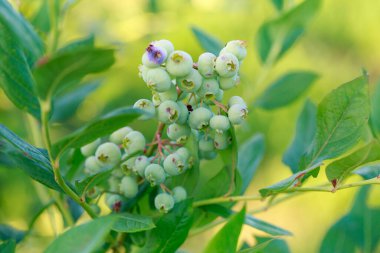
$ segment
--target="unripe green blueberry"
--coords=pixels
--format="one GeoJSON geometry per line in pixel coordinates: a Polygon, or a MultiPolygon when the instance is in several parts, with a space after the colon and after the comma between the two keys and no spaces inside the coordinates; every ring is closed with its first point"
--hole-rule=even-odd
{"type": "Polygon", "coordinates": [[[145,172],[146,167],[150,164],[150,163],[149,159],[145,156],[138,156],[135,160],[134,168],[134,172],[140,176],[143,177],[145,172]]]}
{"type": "Polygon", "coordinates": [[[214,54],[207,52],[200,55],[198,61],[198,70],[201,75],[206,78],[210,78],[215,76],[215,62],[217,57],[214,54]]]}
{"type": "Polygon", "coordinates": [[[155,107],[152,101],[151,101],[147,99],[138,99],[140,100],[136,101],[133,107],[136,108],[143,110],[146,113],[138,118],[141,120],[147,120],[153,118],[155,115],[155,107]]]}
{"type": "Polygon", "coordinates": [[[175,153],[176,153],[185,161],[187,161],[190,157],[190,151],[185,147],[179,147],[181,148],[177,149],[175,153]]]}
{"type": "Polygon", "coordinates": [[[94,141],[88,144],[87,144],[80,149],[83,156],[88,157],[94,155],[95,152],[97,148],[101,143],[101,140],[99,138],[94,141]]]}
{"type": "Polygon", "coordinates": [[[157,185],[158,185],[164,182],[166,178],[164,169],[163,169],[161,165],[155,164],[149,164],[145,169],[145,173],[144,171],[145,178],[149,181],[152,186],[157,185]]]}
{"type": "Polygon", "coordinates": [[[151,43],[152,45],[160,47],[165,49],[168,55],[169,55],[174,51],[174,47],[172,43],[172,42],[168,41],[170,40],[163,39],[162,40],[154,41],[151,43]]]}
{"type": "Polygon", "coordinates": [[[179,77],[183,77],[187,75],[192,71],[193,67],[193,61],[190,55],[187,53],[183,51],[174,51],[174,52],[170,54],[167,60],[166,65],[166,69],[172,76],[179,77]]]}
{"type": "Polygon", "coordinates": [[[110,209],[114,211],[119,211],[122,205],[123,199],[124,201],[123,197],[117,194],[107,194],[105,199],[107,206],[109,206],[110,209]]]}
{"type": "Polygon", "coordinates": [[[85,167],[84,171],[88,174],[94,174],[98,172],[102,169],[101,164],[99,164],[95,156],[90,156],[86,158],[85,163],[85,167]]]}
{"type": "Polygon", "coordinates": [[[121,167],[116,167],[112,170],[111,174],[112,176],[118,178],[122,178],[124,175],[125,177],[125,175],[121,167]]]}
{"type": "Polygon", "coordinates": [[[200,153],[199,154],[201,159],[210,160],[212,160],[216,158],[217,154],[217,152],[213,151],[207,151],[209,152],[204,151],[200,151],[200,153]]]}
{"type": "Polygon", "coordinates": [[[174,206],[175,202],[174,198],[169,194],[167,193],[161,193],[156,196],[154,201],[156,209],[160,211],[161,212],[166,213],[171,210],[174,206]]]}
{"type": "Polygon", "coordinates": [[[239,96],[233,96],[229,99],[228,104],[229,108],[230,107],[236,104],[239,104],[244,106],[247,107],[247,106],[244,100],[239,96]]]}
{"type": "Polygon", "coordinates": [[[95,187],[97,186],[93,187],[87,190],[85,194],[87,198],[94,199],[98,197],[100,195],[101,191],[100,191],[99,187],[95,187]]]}
{"type": "Polygon", "coordinates": [[[132,131],[126,135],[123,140],[122,145],[125,150],[128,154],[132,154],[137,152],[142,151],[145,149],[145,145],[146,143],[144,135],[140,132],[136,131],[132,131]]]}
{"type": "Polygon", "coordinates": [[[176,122],[178,119],[180,115],[180,109],[177,103],[173,101],[168,100],[161,103],[158,108],[158,120],[166,124],[170,124],[176,122]]]}
{"type": "Polygon", "coordinates": [[[215,100],[221,102],[223,99],[224,91],[221,89],[219,89],[217,93],[215,95],[215,100]]]}
{"type": "Polygon", "coordinates": [[[184,77],[178,79],[177,84],[178,82],[178,86],[182,91],[189,92],[194,92],[198,90],[201,86],[202,82],[202,77],[197,70],[193,69],[192,70],[189,74],[184,77]]]}
{"type": "Polygon", "coordinates": [[[121,166],[120,166],[124,175],[130,175],[132,171],[136,170],[135,169],[135,163],[136,157],[132,157],[130,158],[121,164],[121,166]]]}
{"type": "Polygon", "coordinates": [[[178,106],[180,110],[179,111],[179,116],[177,122],[177,123],[181,124],[185,124],[187,121],[189,116],[189,112],[187,106],[188,105],[186,105],[182,102],[177,102],[178,106]]]}
{"type": "Polygon", "coordinates": [[[215,115],[211,118],[210,123],[210,127],[216,131],[218,133],[222,133],[226,131],[230,128],[230,123],[229,118],[223,115],[215,115]]]}
{"type": "Polygon", "coordinates": [[[238,125],[242,123],[246,118],[248,114],[248,110],[246,106],[239,104],[235,104],[231,106],[228,111],[228,117],[231,123],[235,125],[238,125]]]}
{"type": "Polygon", "coordinates": [[[221,77],[219,80],[220,88],[224,90],[228,90],[234,87],[238,84],[240,80],[238,75],[236,75],[232,77],[221,77]]]}
{"type": "Polygon", "coordinates": [[[132,198],[136,196],[138,192],[138,185],[136,181],[133,177],[125,176],[121,181],[121,182],[119,186],[120,192],[127,198],[132,198]]]}
{"type": "Polygon", "coordinates": [[[218,56],[215,63],[215,69],[220,76],[223,77],[232,77],[236,75],[239,69],[239,62],[235,55],[234,55],[230,53],[225,53],[218,56]]]}
{"type": "Polygon", "coordinates": [[[175,203],[177,203],[186,199],[187,198],[187,194],[186,190],[182,187],[181,186],[177,186],[172,189],[173,197],[175,201],[175,203]]]}
{"type": "Polygon", "coordinates": [[[146,52],[143,54],[142,59],[142,64],[150,68],[158,67],[162,64],[164,63],[167,58],[168,54],[165,48],[151,44],[146,48],[146,52]]]}
{"type": "Polygon", "coordinates": [[[147,73],[150,68],[149,68],[146,66],[142,64],[138,66],[139,73],[139,77],[142,78],[144,82],[147,82],[147,73]]]}
{"type": "Polygon", "coordinates": [[[124,127],[117,130],[111,134],[109,140],[114,143],[118,145],[122,144],[122,142],[125,136],[132,131],[133,131],[133,129],[129,127],[124,127]]]}
{"type": "Polygon", "coordinates": [[[212,111],[204,107],[199,107],[189,114],[189,124],[192,129],[194,129],[199,130],[204,129],[209,126],[209,122],[211,118],[213,115],[212,111]]]}
{"type": "Polygon", "coordinates": [[[243,61],[247,54],[247,45],[246,41],[238,40],[234,40],[229,42],[228,42],[225,47],[224,47],[220,53],[220,54],[227,53],[231,53],[236,56],[239,61],[243,61]]]}
{"type": "Polygon", "coordinates": [[[214,141],[211,137],[204,135],[204,137],[203,135],[199,141],[198,146],[199,146],[199,150],[203,152],[210,152],[215,150],[214,145],[214,141]]]}
{"type": "Polygon", "coordinates": [[[200,98],[208,100],[211,100],[215,98],[215,96],[219,91],[219,84],[217,80],[215,79],[204,79],[201,87],[198,91],[197,94],[200,98]]]}
{"type": "Polygon", "coordinates": [[[186,168],[186,163],[184,159],[177,153],[174,153],[167,156],[164,161],[163,166],[166,173],[171,176],[175,176],[181,174],[186,168]]]}
{"type": "Polygon", "coordinates": [[[169,126],[167,129],[167,134],[170,139],[175,141],[178,143],[182,143],[186,142],[188,138],[191,133],[191,130],[189,126],[187,125],[182,125],[175,123],[174,123],[170,125],[169,126]]]}
{"type": "Polygon", "coordinates": [[[97,148],[95,155],[99,164],[103,167],[106,168],[111,168],[118,164],[120,162],[121,158],[121,152],[119,147],[115,144],[111,142],[107,142],[102,144],[97,148]]]}
{"type": "Polygon", "coordinates": [[[155,68],[153,69],[149,69],[146,74],[146,83],[148,87],[154,91],[159,92],[164,92],[170,89],[172,85],[172,83],[171,79],[169,75],[164,69],[160,68],[155,68]]]}
{"type": "Polygon", "coordinates": [[[219,150],[223,150],[227,148],[231,143],[231,136],[226,132],[225,132],[221,134],[216,133],[214,137],[214,144],[215,148],[219,150]]]}
{"type": "Polygon", "coordinates": [[[121,181],[120,178],[112,176],[110,178],[109,176],[108,182],[109,190],[113,192],[118,192],[119,190],[119,185],[121,181]]]}

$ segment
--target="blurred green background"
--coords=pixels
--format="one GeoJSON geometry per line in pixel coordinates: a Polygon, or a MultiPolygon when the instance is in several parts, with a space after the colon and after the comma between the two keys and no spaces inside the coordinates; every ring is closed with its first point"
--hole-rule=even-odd
{"type": "MultiPolygon", "coordinates": [[[[263,22],[279,15],[269,0],[80,0],[64,19],[60,45],[91,33],[96,35],[97,45],[111,45],[117,48],[117,63],[104,74],[105,79],[101,88],[94,92],[80,107],[75,116],[64,125],[56,125],[53,133],[56,138],[78,127],[103,112],[119,106],[131,105],[140,97],[150,98],[150,93],[143,82],[138,76],[138,68],[143,50],[150,41],[163,38],[171,40],[177,49],[188,51],[196,60],[202,50],[189,28],[194,25],[225,42],[236,39],[246,40],[248,44],[248,56],[241,68],[242,81],[239,87],[226,93],[226,98],[237,93],[252,103],[257,95],[281,74],[293,70],[312,70],[321,76],[305,96],[286,108],[270,111],[251,108],[249,122],[238,130],[239,143],[254,133],[261,132],[265,134],[266,150],[265,157],[247,193],[252,194],[262,187],[274,183],[291,174],[290,170],[281,163],[282,154],[290,142],[294,133],[296,119],[307,96],[317,103],[333,88],[360,75],[362,68],[366,68],[370,74],[371,90],[380,74],[380,31],[380,0],[325,0],[316,16],[307,29],[305,36],[276,64],[264,82],[256,83],[261,67],[255,47],[257,30],[263,22]]],[[[294,198],[256,216],[291,231],[295,235],[286,239],[292,251],[296,253],[317,252],[323,237],[329,227],[341,216],[349,210],[356,189],[349,189],[336,194],[322,193],[308,193],[294,198]]],[[[0,223],[5,223],[24,230],[40,202],[39,198],[48,198],[22,171],[0,168],[0,223]]],[[[62,224],[58,223],[57,228],[52,228],[49,219],[58,219],[58,214],[52,210],[51,215],[46,214],[37,222],[34,234],[20,246],[20,252],[40,252],[48,240],[54,236],[54,231],[60,231],[62,224]]],[[[0,90],[0,123],[4,124],[21,136],[28,139],[27,125],[23,124],[26,116],[13,106],[0,90]]],[[[183,248],[194,253],[201,252],[208,240],[217,229],[189,238],[183,248]]],[[[29,18],[33,16],[40,3],[39,0],[19,0],[12,2],[29,18]]],[[[252,233],[261,234],[251,228],[245,228],[241,238],[253,243],[252,233]]],[[[151,123],[141,123],[134,124],[147,133],[153,132],[151,123]]],[[[370,200],[372,205],[380,206],[380,199],[375,197],[376,193],[372,192],[370,200]]],[[[251,210],[261,206],[259,202],[249,202],[247,208],[251,210]]],[[[323,170],[313,184],[326,181],[323,170]]],[[[300,1],[289,0],[285,2],[290,6],[300,1]]]]}

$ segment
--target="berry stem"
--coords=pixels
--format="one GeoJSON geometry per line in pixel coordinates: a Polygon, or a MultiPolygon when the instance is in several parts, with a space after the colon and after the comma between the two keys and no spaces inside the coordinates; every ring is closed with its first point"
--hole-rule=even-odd
{"type": "Polygon", "coordinates": [[[146,152],[146,156],[148,157],[152,155],[155,149],[156,144],[158,147],[160,146],[161,138],[163,131],[165,127],[165,124],[161,122],[158,125],[157,129],[154,135],[154,137],[151,143],[149,143],[154,145],[149,145],[149,149],[146,152]]]}
{"type": "Polygon", "coordinates": [[[227,113],[228,111],[226,106],[219,102],[214,99],[212,101],[216,106],[222,110],[227,113]]]}

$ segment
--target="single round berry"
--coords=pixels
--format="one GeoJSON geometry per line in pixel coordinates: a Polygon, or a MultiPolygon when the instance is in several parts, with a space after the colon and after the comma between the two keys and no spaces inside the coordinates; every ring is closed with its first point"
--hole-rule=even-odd
{"type": "Polygon", "coordinates": [[[247,106],[244,100],[239,96],[233,96],[229,99],[228,104],[228,106],[231,107],[236,104],[239,104],[245,107],[247,107],[247,106]]]}
{"type": "Polygon", "coordinates": [[[149,68],[146,66],[142,64],[141,65],[140,64],[138,68],[139,72],[139,77],[143,79],[144,82],[147,82],[147,73],[150,68],[149,68]]]}
{"type": "Polygon", "coordinates": [[[177,122],[177,123],[181,124],[185,124],[187,122],[189,115],[189,111],[187,105],[186,105],[182,102],[177,102],[178,106],[180,110],[179,111],[179,116],[177,122]]]}
{"type": "Polygon", "coordinates": [[[198,70],[201,75],[206,78],[210,78],[215,76],[215,62],[217,57],[214,54],[207,52],[200,55],[198,61],[198,70]]]}
{"type": "Polygon", "coordinates": [[[213,115],[213,113],[208,109],[204,107],[199,107],[192,112],[190,113],[189,120],[189,124],[192,129],[200,130],[205,128],[208,127],[209,123],[210,120],[213,115]]]}
{"type": "Polygon", "coordinates": [[[217,93],[215,95],[215,100],[221,102],[222,100],[224,95],[224,91],[221,89],[219,89],[217,93]]]}
{"type": "Polygon", "coordinates": [[[177,103],[173,101],[168,100],[161,103],[158,108],[158,117],[159,121],[164,122],[162,123],[168,124],[173,123],[177,121],[180,115],[180,109],[177,103]]]}
{"type": "Polygon", "coordinates": [[[156,196],[154,201],[156,209],[160,211],[161,212],[166,213],[171,210],[174,206],[175,202],[174,198],[169,194],[167,193],[161,193],[156,196]]]}
{"type": "Polygon", "coordinates": [[[138,185],[136,181],[133,177],[125,176],[121,181],[121,182],[119,186],[120,192],[127,198],[132,198],[136,196],[138,192],[138,185]]]}
{"type": "Polygon", "coordinates": [[[208,100],[211,100],[215,98],[215,96],[219,91],[219,84],[217,80],[215,79],[204,79],[201,87],[198,91],[197,94],[200,98],[208,100]]]}
{"type": "Polygon", "coordinates": [[[162,39],[163,40],[153,41],[151,44],[155,46],[160,47],[165,49],[168,55],[169,55],[174,51],[174,47],[172,43],[168,40],[162,39]]]}
{"type": "Polygon", "coordinates": [[[111,134],[109,140],[114,143],[118,145],[122,144],[122,142],[125,136],[132,131],[133,131],[132,128],[128,127],[124,127],[117,130],[111,134]]]}
{"type": "Polygon", "coordinates": [[[102,169],[101,164],[99,164],[95,156],[90,156],[86,158],[85,163],[85,167],[84,171],[88,174],[95,174],[101,170],[102,169]]]}
{"type": "Polygon", "coordinates": [[[220,88],[224,90],[228,90],[234,87],[238,84],[240,80],[238,75],[236,75],[232,77],[221,77],[219,80],[220,88]]]}
{"type": "Polygon", "coordinates": [[[166,173],[171,176],[175,176],[181,174],[186,168],[186,164],[184,160],[179,154],[175,153],[174,153],[167,156],[164,161],[163,166],[166,173]]]}
{"type": "Polygon", "coordinates": [[[143,110],[146,113],[138,118],[142,120],[147,120],[153,118],[155,115],[155,107],[152,101],[151,101],[147,99],[139,99],[134,105],[133,107],[136,108],[143,110]]]}
{"type": "Polygon", "coordinates": [[[214,140],[210,137],[205,135],[199,140],[198,147],[199,145],[199,150],[203,152],[210,152],[215,150],[214,145],[214,140]]]}
{"type": "Polygon", "coordinates": [[[215,115],[211,118],[210,123],[210,127],[216,131],[218,133],[222,133],[226,131],[230,128],[230,123],[229,118],[223,115],[215,115]]]}
{"type": "Polygon", "coordinates": [[[167,134],[170,139],[175,141],[178,143],[182,143],[186,142],[191,133],[191,130],[189,126],[187,125],[181,125],[176,123],[172,123],[167,129],[167,134]]]}
{"type": "Polygon", "coordinates": [[[181,148],[177,149],[175,153],[176,153],[185,161],[187,161],[190,157],[190,151],[185,147],[179,147],[181,148]]]}
{"type": "Polygon", "coordinates": [[[156,164],[149,164],[145,169],[145,173],[144,171],[145,178],[149,181],[152,186],[158,185],[164,182],[166,178],[164,169],[160,165],[156,164]]]}
{"type": "Polygon", "coordinates": [[[210,160],[212,160],[216,158],[217,154],[217,152],[213,151],[207,151],[209,152],[203,151],[201,151],[200,154],[199,153],[201,159],[210,160]]]}
{"type": "Polygon", "coordinates": [[[121,152],[119,147],[115,144],[111,142],[107,142],[102,144],[97,148],[95,155],[99,164],[104,168],[111,168],[118,164],[120,162],[121,158],[121,152]]]}
{"type": "Polygon", "coordinates": [[[166,65],[166,69],[170,74],[171,75],[177,77],[183,77],[187,75],[192,71],[193,67],[193,61],[190,55],[187,53],[183,51],[174,51],[174,52],[170,54],[167,60],[166,65]]]}
{"type": "Polygon", "coordinates": [[[232,77],[236,75],[239,69],[239,62],[235,55],[234,55],[230,53],[225,53],[218,56],[215,63],[215,68],[218,74],[222,77],[232,77]]]}
{"type": "Polygon", "coordinates": [[[148,87],[154,91],[159,92],[163,92],[167,91],[171,88],[172,84],[172,83],[171,79],[169,75],[164,69],[160,68],[156,68],[152,69],[149,69],[146,74],[146,83],[148,87]]]}
{"type": "Polygon", "coordinates": [[[242,123],[246,118],[248,114],[248,110],[246,106],[239,104],[235,104],[231,106],[228,111],[228,117],[231,123],[235,125],[238,125],[242,123]]]}
{"type": "Polygon", "coordinates": [[[108,183],[109,191],[116,192],[120,191],[119,190],[119,185],[121,181],[120,178],[112,176],[110,178],[109,176],[108,183]]]}
{"type": "Polygon", "coordinates": [[[151,68],[160,66],[160,65],[164,63],[167,58],[168,55],[166,49],[162,47],[153,45],[154,44],[150,44],[146,49],[146,51],[143,55],[142,60],[143,65],[144,65],[151,68]]]}
{"type": "Polygon", "coordinates": [[[173,197],[175,201],[175,203],[177,203],[186,199],[187,198],[187,194],[186,190],[182,187],[181,186],[177,186],[172,189],[172,191],[173,197]]]}
{"type": "Polygon", "coordinates": [[[92,156],[95,152],[98,146],[100,145],[101,141],[100,139],[96,139],[96,140],[82,147],[81,148],[80,150],[83,156],[87,157],[92,156]]]}
{"type": "Polygon", "coordinates": [[[231,143],[231,136],[226,132],[225,132],[221,134],[216,133],[214,137],[214,144],[215,148],[219,150],[223,150],[227,148],[231,143]]]}
{"type": "Polygon", "coordinates": [[[145,172],[146,167],[150,164],[150,163],[149,159],[145,156],[138,156],[137,158],[136,156],[134,167],[134,172],[140,176],[143,177],[145,172]]]}
{"type": "Polygon", "coordinates": [[[225,47],[221,50],[220,54],[227,53],[231,53],[236,56],[239,61],[243,61],[247,54],[247,45],[246,41],[238,40],[234,40],[229,42],[228,42],[225,47]]]}
{"type": "Polygon", "coordinates": [[[130,175],[133,170],[134,172],[135,168],[135,163],[136,157],[132,157],[130,158],[121,164],[120,166],[122,170],[123,174],[128,175],[130,175]]]}
{"type": "Polygon", "coordinates": [[[107,194],[105,199],[106,203],[109,207],[112,210],[117,212],[120,211],[121,208],[123,203],[124,198],[121,196],[117,194],[107,194]]]}
{"type": "Polygon", "coordinates": [[[144,135],[140,132],[136,131],[131,131],[131,132],[127,134],[124,138],[122,142],[122,145],[125,150],[128,154],[132,154],[141,151],[143,151],[145,148],[146,143],[144,135]]]}
{"type": "Polygon", "coordinates": [[[202,82],[202,77],[197,70],[193,69],[192,70],[187,76],[178,79],[177,84],[178,82],[178,86],[182,91],[189,92],[194,92],[198,90],[201,86],[202,82]]]}
{"type": "Polygon", "coordinates": [[[122,178],[124,175],[125,177],[125,175],[121,167],[116,167],[112,170],[111,174],[112,176],[118,178],[122,178]]]}

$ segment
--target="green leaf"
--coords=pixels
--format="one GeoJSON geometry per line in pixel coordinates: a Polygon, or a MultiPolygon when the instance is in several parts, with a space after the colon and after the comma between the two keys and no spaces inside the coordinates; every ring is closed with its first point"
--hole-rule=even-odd
{"type": "Polygon", "coordinates": [[[309,100],[307,100],[299,116],[297,121],[295,135],[291,144],[288,148],[283,157],[283,162],[290,167],[293,173],[298,172],[299,168],[299,164],[302,156],[305,152],[312,142],[315,135],[316,129],[317,107],[309,100]]]}
{"type": "Polygon", "coordinates": [[[334,185],[341,183],[353,170],[365,164],[379,160],[380,160],[380,146],[378,142],[374,141],[374,142],[370,143],[363,147],[357,150],[345,157],[335,161],[328,165],[326,169],[326,175],[329,181],[334,181],[334,185]]]}
{"type": "Polygon", "coordinates": [[[35,15],[32,19],[31,22],[32,24],[37,30],[46,34],[49,33],[49,32],[51,28],[50,15],[49,4],[48,0],[42,0],[39,8],[35,15]]]}
{"type": "Polygon", "coordinates": [[[0,224],[0,239],[1,241],[14,240],[16,244],[17,243],[20,242],[25,236],[26,232],[18,229],[17,229],[5,224],[0,224]]]}
{"type": "Polygon", "coordinates": [[[186,239],[189,231],[192,224],[192,201],[188,199],[188,200],[183,201],[176,204],[173,210],[159,218],[155,223],[156,227],[148,232],[147,241],[145,245],[140,252],[145,253],[171,253],[176,251],[182,244],[186,239]]]}
{"type": "Polygon", "coordinates": [[[278,11],[281,11],[284,7],[284,0],[272,0],[272,3],[278,11]]]}
{"type": "Polygon", "coordinates": [[[245,206],[241,211],[231,216],[228,221],[223,227],[211,240],[208,244],[204,252],[207,253],[212,253],[216,252],[221,253],[227,253],[236,252],[238,240],[244,221],[245,217],[245,206]]]}
{"type": "Polygon", "coordinates": [[[43,43],[32,27],[20,14],[16,12],[6,0],[0,0],[0,23],[1,31],[5,29],[11,34],[6,35],[2,32],[2,40],[5,40],[7,38],[15,42],[14,46],[21,47],[28,59],[29,65],[32,66],[37,59],[43,54],[43,43]]]}
{"type": "Polygon", "coordinates": [[[75,183],[77,192],[79,195],[83,195],[89,190],[90,190],[97,185],[104,181],[108,179],[112,172],[112,170],[104,170],[106,171],[102,171],[90,176],[85,178],[80,181],[76,181],[75,183]]]}
{"type": "Polygon", "coordinates": [[[83,49],[83,50],[91,48],[94,48],[95,43],[95,39],[94,35],[89,35],[89,36],[75,40],[69,43],[57,51],[57,54],[63,54],[67,53],[74,52],[77,50],[83,49]]]}
{"type": "Polygon", "coordinates": [[[370,179],[377,177],[380,177],[380,164],[374,164],[372,165],[367,165],[359,168],[353,172],[353,173],[357,174],[361,176],[365,179],[367,180],[370,179]]]}
{"type": "Polygon", "coordinates": [[[264,237],[260,237],[256,236],[255,238],[258,244],[261,245],[266,243],[269,242],[263,249],[258,252],[262,253],[290,253],[290,250],[285,240],[276,238],[264,237]]]}
{"type": "Polygon", "coordinates": [[[79,48],[74,50],[70,50],[66,52],[58,54],[49,59],[46,63],[41,65],[35,69],[33,74],[37,84],[37,92],[42,99],[47,101],[58,91],[64,89],[67,84],[78,82],[88,74],[97,73],[107,69],[115,62],[114,54],[114,50],[110,49],[92,48],[79,48]]]}
{"type": "Polygon", "coordinates": [[[265,197],[279,193],[280,193],[292,186],[296,185],[296,184],[301,182],[302,178],[315,170],[319,168],[320,164],[315,164],[314,166],[310,167],[307,169],[294,174],[291,176],[277,183],[259,190],[261,196],[265,197]]]}
{"type": "Polygon", "coordinates": [[[203,49],[208,52],[212,53],[217,56],[222,48],[223,48],[223,44],[216,38],[208,34],[202,30],[194,26],[190,28],[197,39],[203,49]]]}
{"type": "Polygon", "coordinates": [[[152,218],[145,216],[134,214],[126,213],[122,213],[117,215],[117,220],[114,225],[112,229],[118,232],[125,233],[134,233],[142,231],[150,230],[156,227],[153,222],[152,218]]]}
{"type": "Polygon", "coordinates": [[[0,244],[0,252],[5,253],[14,253],[16,249],[16,242],[13,240],[8,240],[10,241],[6,241],[0,244]]]}
{"type": "Polygon", "coordinates": [[[370,126],[375,136],[380,137],[380,81],[379,81],[376,86],[374,93],[372,97],[371,104],[371,105],[370,126]]]}
{"type": "Polygon", "coordinates": [[[275,236],[289,236],[293,234],[289,231],[281,228],[277,226],[271,224],[267,222],[256,218],[251,215],[246,215],[245,222],[245,224],[269,234],[275,236]]]}
{"type": "Polygon", "coordinates": [[[256,170],[263,158],[265,149],[264,136],[261,134],[256,134],[248,140],[239,148],[238,159],[238,169],[242,178],[242,186],[241,193],[244,193],[251,181],[256,171],[256,170]]]}
{"type": "Polygon", "coordinates": [[[71,134],[67,136],[55,144],[53,146],[53,154],[56,156],[61,154],[65,151],[70,148],[78,148],[91,142],[100,137],[110,134],[118,129],[127,125],[137,118],[141,115],[142,111],[137,109],[126,107],[115,110],[103,116],[71,134]]]}
{"type": "Polygon", "coordinates": [[[257,50],[263,63],[270,62],[270,61],[274,62],[282,57],[285,53],[296,41],[304,32],[305,28],[314,16],[319,8],[320,2],[319,0],[307,0],[273,20],[264,23],[259,29],[257,36],[257,50]]]}
{"type": "Polygon", "coordinates": [[[318,75],[312,72],[301,71],[297,72],[292,72],[282,76],[265,90],[263,94],[258,97],[255,103],[256,106],[269,110],[276,109],[287,105],[293,102],[306,92],[318,77],[318,75]]]}
{"type": "Polygon", "coordinates": [[[378,229],[380,225],[380,209],[369,208],[366,203],[370,186],[365,186],[359,190],[357,194],[351,211],[334,224],[328,231],[323,240],[320,250],[321,253],[333,252],[336,253],[375,252],[375,249],[379,246],[380,238],[380,230],[378,229]]]}
{"type": "Polygon", "coordinates": [[[98,218],[86,223],[72,228],[61,235],[50,244],[44,253],[69,253],[76,252],[87,253],[91,253],[99,249],[104,242],[108,234],[111,230],[117,219],[117,216],[107,216],[98,218]]]}
{"type": "Polygon", "coordinates": [[[324,160],[335,158],[339,156],[354,146],[362,136],[362,132],[366,125],[369,117],[369,105],[367,79],[364,75],[349,82],[344,84],[327,95],[318,106],[317,119],[317,129],[314,140],[309,150],[302,159],[301,164],[301,169],[308,168],[324,160]]]}
{"type": "Polygon", "coordinates": [[[74,90],[61,95],[53,99],[53,112],[51,117],[51,121],[55,122],[60,121],[64,121],[68,119],[73,115],[74,115],[76,111],[80,105],[89,94],[94,91],[100,86],[100,80],[96,80],[87,83],[74,90]]]}
{"type": "MultiPolygon", "coordinates": [[[[1,21],[0,24],[0,34],[2,34],[0,42],[0,86],[4,91],[4,92],[13,104],[21,110],[25,110],[32,114],[36,118],[40,118],[40,106],[34,91],[35,84],[32,75],[31,75],[29,66],[21,45],[13,36],[9,30],[1,21]]],[[[0,0],[0,20],[2,9],[3,1],[0,0]]]]}
{"type": "Polygon", "coordinates": [[[0,154],[4,154],[8,157],[10,164],[12,168],[17,168],[21,169],[33,179],[49,187],[58,191],[62,191],[59,186],[54,179],[54,174],[52,170],[50,162],[42,152],[38,149],[24,141],[11,131],[3,125],[0,124],[0,154]]]}

